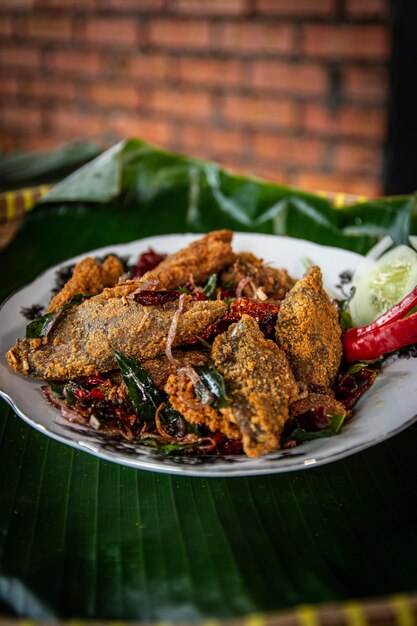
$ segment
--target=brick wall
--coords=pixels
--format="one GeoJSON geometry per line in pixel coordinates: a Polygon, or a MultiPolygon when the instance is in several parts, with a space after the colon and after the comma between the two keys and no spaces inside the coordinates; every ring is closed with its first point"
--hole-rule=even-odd
{"type": "Polygon", "coordinates": [[[0,0],[0,128],[2,149],[30,148],[45,149],[79,136],[109,144],[124,136],[139,136],[174,150],[217,161],[232,168],[311,189],[329,189],[372,195],[380,193],[383,149],[387,128],[388,64],[390,49],[388,0],[0,0]]]}

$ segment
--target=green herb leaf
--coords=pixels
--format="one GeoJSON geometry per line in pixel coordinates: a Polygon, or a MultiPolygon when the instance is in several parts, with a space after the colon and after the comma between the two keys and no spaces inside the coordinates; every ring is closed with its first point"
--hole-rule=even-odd
{"type": "Polygon", "coordinates": [[[38,318],[30,323],[26,326],[26,338],[32,339],[35,338],[41,338],[46,337],[65,312],[74,306],[79,305],[82,301],[91,297],[92,295],[76,294],[56,313],[48,313],[38,318]]]}
{"type": "Polygon", "coordinates": [[[216,273],[212,273],[214,274],[211,274],[205,286],[204,286],[203,290],[205,294],[208,299],[215,300],[217,296],[218,282],[218,276],[216,273]]]}
{"type": "Polygon", "coordinates": [[[114,354],[120,369],[122,377],[127,387],[130,399],[138,415],[146,422],[154,422],[155,414],[160,404],[164,402],[164,398],[153,382],[150,378],[147,372],[140,364],[116,351],[115,350],[114,354]]]}
{"type": "Polygon", "coordinates": [[[215,400],[210,403],[213,408],[224,408],[229,404],[229,400],[227,396],[225,381],[223,375],[215,368],[214,364],[210,362],[202,366],[193,366],[193,368],[199,376],[202,383],[195,385],[195,392],[202,399],[203,404],[208,403],[212,400],[213,395],[215,396],[215,400]]]}
{"type": "Polygon", "coordinates": [[[52,326],[53,321],[56,317],[57,314],[49,313],[44,315],[29,323],[26,327],[26,338],[32,339],[35,338],[40,338],[46,336],[50,330],[52,326]]]}
{"type": "Polygon", "coordinates": [[[340,433],[345,419],[345,414],[328,414],[329,421],[329,425],[322,429],[314,431],[308,431],[302,428],[296,428],[290,433],[289,439],[293,439],[300,443],[301,443],[318,439],[331,437],[340,433]]]}
{"type": "Polygon", "coordinates": [[[344,332],[353,326],[351,314],[349,310],[349,305],[356,291],[356,287],[351,287],[349,297],[339,302],[340,305],[339,322],[343,333],[344,332]]]}
{"type": "Polygon", "coordinates": [[[379,358],[379,359],[359,361],[354,363],[347,371],[346,374],[351,376],[355,374],[363,369],[371,367],[375,365],[376,366],[380,366],[382,362],[382,358],[379,358]]]}
{"type": "Polygon", "coordinates": [[[52,393],[58,397],[59,399],[64,400],[65,398],[65,389],[66,383],[62,383],[55,381],[48,381],[49,386],[52,393]]]}
{"type": "Polygon", "coordinates": [[[158,452],[162,453],[167,455],[175,453],[180,454],[198,446],[199,442],[192,443],[186,444],[178,444],[170,442],[168,443],[163,443],[156,440],[152,438],[144,438],[146,439],[141,439],[139,443],[142,443],[148,446],[156,448],[158,452]]]}

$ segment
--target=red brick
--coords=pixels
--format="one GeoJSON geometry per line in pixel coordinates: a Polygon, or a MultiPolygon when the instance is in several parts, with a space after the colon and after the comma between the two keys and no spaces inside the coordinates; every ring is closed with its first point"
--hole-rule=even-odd
{"type": "Polygon", "coordinates": [[[115,70],[133,77],[146,80],[153,81],[163,80],[169,76],[170,57],[161,53],[149,54],[139,53],[129,54],[123,58],[116,54],[113,59],[109,64],[115,70]],[[117,57],[119,60],[119,68],[117,68],[117,57]]]}
{"type": "Polygon", "coordinates": [[[293,28],[288,24],[271,24],[248,22],[231,22],[218,24],[216,34],[216,40],[215,44],[217,48],[230,51],[233,50],[246,53],[261,52],[287,53],[292,51],[295,44],[293,28]]]}
{"type": "Polygon", "coordinates": [[[149,103],[150,108],[158,112],[172,114],[176,116],[184,116],[186,119],[191,118],[204,118],[209,117],[212,111],[212,104],[210,95],[206,92],[199,92],[189,91],[184,89],[180,90],[157,89],[149,94],[150,98],[149,103]]]}
{"type": "Polygon", "coordinates": [[[268,160],[283,163],[289,166],[314,166],[319,167],[324,161],[327,151],[327,143],[317,139],[290,137],[283,135],[277,135],[262,133],[256,133],[253,142],[253,149],[256,157],[263,160],[268,160]]]}
{"type": "Polygon", "coordinates": [[[40,17],[36,15],[32,15],[27,20],[26,27],[26,31],[29,36],[37,39],[48,40],[69,41],[72,36],[72,21],[70,17],[40,17]]]}
{"type": "Polygon", "coordinates": [[[35,135],[27,137],[24,144],[26,150],[34,151],[39,152],[48,152],[58,147],[60,142],[58,141],[56,137],[46,136],[42,133],[41,135],[35,135]]]}
{"type": "Polygon", "coordinates": [[[12,36],[14,32],[13,21],[12,17],[7,15],[1,17],[0,22],[0,37],[4,38],[8,38],[12,36]]]}
{"type": "Polygon", "coordinates": [[[282,162],[286,160],[291,151],[292,138],[283,134],[275,135],[270,133],[260,132],[256,132],[253,138],[253,150],[255,159],[266,160],[278,162],[282,162]]]}
{"type": "Polygon", "coordinates": [[[302,172],[291,177],[291,183],[303,189],[317,191],[321,190],[348,193],[350,194],[363,195],[367,197],[378,197],[382,192],[382,184],[378,181],[373,181],[368,177],[364,177],[341,175],[336,173],[322,174],[318,172],[302,172]]]}
{"type": "Polygon", "coordinates": [[[7,46],[7,47],[0,49],[0,66],[13,67],[21,68],[27,70],[40,67],[41,63],[41,54],[39,49],[17,46],[7,46]]]}
{"type": "Polygon", "coordinates": [[[33,8],[35,4],[35,0],[2,0],[0,3],[0,11],[8,11],[9,9],[16,10],[22,10],[24,11],[33,8]]]}
{"type": "Polygon", "coordinates": [[[283,185],[290,185],[289,175],[282,166],[266,165],[256,163],[250,166],[243,166],[246,173],[246,175],[262,179],[268,182],[283,185]]]}
{"type": "Polygon", "coordinates": [[[223,108],[224,116],[230,123],[236,123],[254,125],[260,127],[276,127],[292,129],[297,125],[298,108],[294,102],[287,100],[280,99],[247,97],[232,95],[227,95],[224,97],[223,108]]]}
{"type": "Polygon", "coordinates": [[[227,154],[242,154],[245,149],[244,135],[241,130],[218,128],[211,126],[194,126],[186,123],[180,134],[180,140],[182,148],[186,150],[194,150],[198,148],[202,149],[207,158],[214,155],[227,154]]]}
{"type": "Polygon", "coordinates": [[[84,36],[87,41],[94,44],[98,44],[111,45],[116,44],[126,46],[131,46],[136,44],[138,40],[140,29],[140,25],[136,20],[128,18],[116,18],[113,16],[99,18],[95,17],[90,19],[86,22],[84,36]]]}
{"type": "Polygon", "coordinates": [[[140,104],[141,100],[138,88],[133,84],[119,84],[112,82],[106,83],[96,83],[92,85],[90,97],[93,102],[100,106],[123,108],[137,108],[140,104]]]}
{"type": "Polygon", "coordinates": [[[50,112],[47,119],[51,133],[55,132],[60,137],[70,138],[81,137],[85,139],[92,138],[99,136],[105,132],[107,128],[107,123],[106,119],[96,114],[95,115],[82,113],[78,111],[60,108],[50,112]]]}
{"type": "Polygon", "coordinates": [[[134,10],[137,12],[144,11],[148,12],[153,11],[159,11],[166,7],[166,0],[101,0],[100,8],[107,7],[116,10],[124,11],[125,10],[134,10]]]}
{"type": "Polygon", "coordinates": [[[156,45],[165,46],[171,48],[192,49],[205,48],[209,45],[210,37],[210,27],[208,22],[204,21],[198,21],[163,19],[156,19],[150,22],[149,27],[148,34],[150,42],[156,45]]]}
{"type": "Polygon", "coordinates": [[[9,98],[14,98],[18,95],[19,91],[19,82],[15,76],[2,76],[0,82],[0,93],[2,97],[9,98]]]}
{"type": "Polygon", "coordinates": [[[318,168],[322,165],[323,166],[327,158],[328,148],[328,143],[312,138],[299,137],[294,139],[292,146],[292,150],[291,154],[292,164],[297,167],[310,167],[318,168]]]}
{"type": "Polygon", "coordinates": [[[110,131],[111,129],[119,138],[136,137],[144,139],[151,142],[164,145],[168,145],[172,134],[172,126],[166,120],[160,119],[156,120],[150,119],[145,119],[139,115],[131,115],[123,112],[112,113],[108,121],[110,131]]]}
{"type": "Polygon", "coordinates": [[[309,55],[333,59],[338,58],[349,58],[386,59],[389,54],[389,33],[387,28],[379,25],[347,25],[339,26],[316,24],[311,24],[303,28],[303,51],[309,55]]]}
{"type": "Polygon", "coordinates": [[[327,73],[325,67],[315,64],[287,63],[276,61],[255,61],[252,65],[252,73],[248,77],[248,85],[260,89],[279,91],[297,95],[324,95],[327,89],[327,73]]]}
{"type": "Polygon", "coordinates": [[[90,11],[98,6],[99,6],[100,0],[35,0],[37,10],[41,8],[52,9],[61,9],[72,10],[76,9],[78,11],[82,10],[86,11],[90,11]]]}
{"type": "Polygon", "coordinates": [[[47,66],[54,71],[60,72],[61,74],[93,75],[97,74],[100,68],[100,55],[95,51],[83,51],[59,49],[50,51],[47,56],[47,66]]]}
{"type": "Polygon", "coordinates": [[[176,0],[174,3],[174,10],[180,13],[184,13],[210,15],[246,15],[250,10],[250,6],[251,4],[249,0],[211,0],[207,1],[197,0],[176,0]]]}
{"type": "Polygon", "coordinates": [[[385,140],[387,119],[385,110],[375,109],[362,109],[346,106],[334,113],[325,108],[318,105],[307,105],[304,112],[304,117],[302,126],[307,130],[329,136],[336,135],[358,137],[366,138],[370,140],[385,140]]]}
{"type": "Polygon", "coordinates": [[[335,0],[256,0],[255,10],[260,14],[267,15],[280,15],[299,16],[303,19],[310,16],[317,16],[330,17],[334,15],[335,11],[335,0]]]}
{"type": "Polygon", "coordinates": [[[60,101],[62,100],[71,101],[76,99],[78,95],[78,90],[75,84],[68,81],[60,79],[52,81],[46,78],[38,76],[24,81],[22,88],[24,95],[37,100],[44,100],[47,104],[51,101],[60,101]]]}
{"type": "Polygon", "coordinates": [[[388,97],[389,83],[388,73],[386,68],[376,68],[370,69],[366,68],[346,67],[343,69],[342,80],[343,87],[347,96],[359,99],[365,101],[385,103],[388,97]]]}
{"type": "Polygon", "coordinates": [[[364,175],[377,176],[381,174],[382,160],[382,147],[379,149],[375,147],[345,144],[335,145],[332,163],[334,169],[346,173],[356,173],[364,175]]]}
{"type": "Polygon", "coordinates": [[[18,128],[23,131],[27,129],[40,129],[42,125],[42,112],[32,106],[30,107],[17,106],[14,103],[7,107],[7,103],[2,103],[2,107],[0,110],[0,125],[7,127],[9,126],[18,128]]]}
{"type": "Polygon", "coordinates": [[[346,0],[346,4],[345,11],[349,17],[366,18],[384,18],[389,16],[389,0],[346,0]]]}
{"type": "Polygon", "coordinates": [[[236,59],[223,59],[186,57],[178,59],[178,78],[184,82],[197,83],[201,84],[203,80],[206,85],[232,85],[237,86],[243,83],[245,75],[243,63],[236,59]]]}

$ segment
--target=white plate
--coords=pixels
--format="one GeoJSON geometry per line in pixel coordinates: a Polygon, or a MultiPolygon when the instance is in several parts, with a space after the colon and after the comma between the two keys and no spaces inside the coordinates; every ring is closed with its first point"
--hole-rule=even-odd
{"type": "MultiPolygon", "coordinates": [[[[96,432],[71,426],[63,421],[56,409],[47,404],[40,390],[41,383],[16,374],[9,368],[4,355],[18,337],[23,337],[26,323],[20,309],[38,303],[47,305],[57,269],[75,262],[86,256],[85,253],[49,270],[11,296],[0,309],[0,394],[28,424],[54,439],[107,460],[132,467],[175,474],[199,476],[240,476],[286,472],[316,466],[340,459],[378,443],[406,428],[415,420],[417,403],[417,359],[396,359],[387,364],[372,387],[356,405],[354,416],[340,435],[307,443],[290,450],[279,451],[259,458],[206,456],[174,457],[162,455],[153,449],[126,443],[114,443],[99,436],[96,432]]],[[[334,292],[341,272],[354,269],[361,259],[360,255],[345,250],[317,245],[307,241],[269,235],[236,233],[232,244],[236,251],[248,250],[276,266],[287,268],[293,276],[300,277],[303,272],[302,258],[307,257],[322,268],[325,287],[334,292]]],[[[174,252],[198,237],[197,234],[159,236],[140,240],[132,243],[108,247],[90,252],[89,256],[102,256],[111,252],[131,257],[132,262],[150,246],[160,252],[174,252]]]]}

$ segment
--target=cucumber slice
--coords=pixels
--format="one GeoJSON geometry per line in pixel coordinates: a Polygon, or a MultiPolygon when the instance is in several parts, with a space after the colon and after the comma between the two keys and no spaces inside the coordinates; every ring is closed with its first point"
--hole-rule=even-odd
{"type": "Polygon", "coordinates": [[[362,326],[370,323],[412,291],[417,284],[417,252],[405,245],[400,245],[384,254],[365,271],[358,271],[353,278],[353,286],[357,289],[349,305],[349,311],[351,315],[353,326],[362,326]]]}

